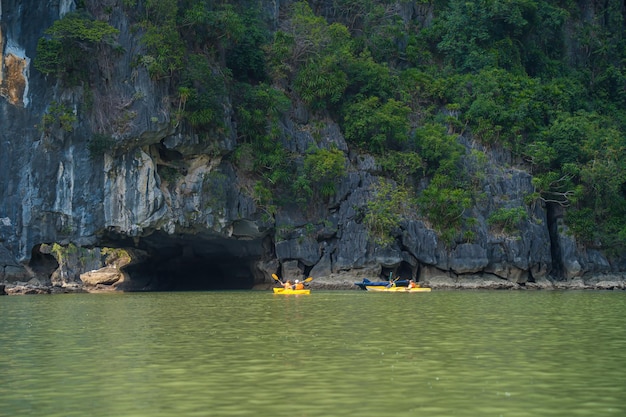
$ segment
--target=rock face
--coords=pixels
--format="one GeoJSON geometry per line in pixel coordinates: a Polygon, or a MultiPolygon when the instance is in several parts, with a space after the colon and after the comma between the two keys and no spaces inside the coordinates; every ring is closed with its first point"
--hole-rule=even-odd
{"type": "Polygon", "coordinates": [[[87,272],[80,275],[80,278],[84,286],[89,287],[107,286],[111,286],[123,281],[124,277],[118,268],[107,267],[96,270],[87,272]]]}
{"type": "MultiPolygon", "coordinates": [[[[105,81],[88,92],[81,88],[61,88],[32,67],[37,41],[51,24],[74,7],[74,1],[1,0],[0,5],[0,254],[0,280],[14,286],[34,278],[53,288],[122,288],[126,289],[247,288],[272,284],[272,272],[289,279],[315,276],[315,286],[330,288],[350,288],[355,280],[393,276],[411,277],[440,288],[549,288],[578,281],[585,288],[623,288],[625,265],[609,261],[602,253],[578,246],[563,227],[555,227],[561,217],[548,215],[549,208],[540,204],[528,209],[523,198],[534,191],[529,173],[510,168],[505,156],[485,150],[491,162],[484,170],[484,202],[467,213],[478,220],[473,242],[444,243],[435,231],[422,219],[404,219],[391,245],[383,248],[371,241],[359,210],[366,206],[379,171],[373,158],[350,150],[337,125],[327,119],[317,138],[310,133],[312,123],[321,124],[298,105],[281,124],[284,147],[299,154],[313,146],[343,150],[351,166],[329,202],[313,202],[308,209],[286,206],[270,217],[255,201],[240,170],[226,158],[236,147],[236,128],[231,121],[232,108],[226,96],[223,105],[225,129],[208,138],[195,135],[172,122],[167,85],[150,79],[145,69],[131,65],[142,45],[120,7],[111,2],[108,22],[120,30],[119,41],[125,52],[100,70],[105,81]],[[524,207],[529,215],[514,236],[491,230],[486,219],[496,208],[524,207]],[[47,132],[37,128],[53,101],[66,103],[77,118],[72,130],[53,129],[47,132]],[[112,145],[101,155],[91,154],[88,141],[105,126],[115,126],[112,145]],[[108,265],[100,247],[133,249],[136,262],[108,265]],[[91,111],[83,111],[81,105],[89,94],[94,103],[91,111]]],[[[416,4],[417,12],[425,22],[432,18],[432,10],[416,4]]],[[[476,147],[464,137],[458,138],[470,151],[476,147]]],[[[96,13],[99,9],[98,2],[89,2],[96,13]]]]}

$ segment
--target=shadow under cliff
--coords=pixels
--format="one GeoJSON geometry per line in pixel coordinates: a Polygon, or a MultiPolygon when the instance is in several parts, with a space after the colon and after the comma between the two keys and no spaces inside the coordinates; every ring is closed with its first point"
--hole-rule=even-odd
{"type": "Polygon", "coordinates": [[[563,260],[562,262],[563,256],[559,238],[558,221],[563,215],[562,208],[552,203],[548,203],[546,206],[546,212],[548,224],[548,231],[550,238],[550,249],[552,261],[552,266],[551,275],[558,279],[563,279],[564,273],[563,260]]]}
{"type": "Polygon", "coordinates": [[[128,278],[120,289],[127,291],[188,291],[250,289],[257,283],[263,280],[263,274],[256,268],[271,245],[263,239],[238,240],[212,236],[192,235],[170,236],[159,231],[132,243],[127,240],[108,240],[110,244],[119,247],[130,247],[143,252],[144,256],[135,260],[123,269],[128,278]]]}

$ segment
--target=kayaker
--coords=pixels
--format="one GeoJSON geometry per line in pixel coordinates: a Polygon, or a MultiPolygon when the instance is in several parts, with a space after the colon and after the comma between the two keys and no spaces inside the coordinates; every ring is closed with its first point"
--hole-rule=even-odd
{"type": "Polygon", "coordinates": [[[413,279],[410,279],[407,285],[408,288],[410,289],[414,288],[418,288],[419,286],[417,285],[413,279]]]}
{"type": "Polygon", "coordinates": [[[303,283],[296,279],[295,282],[294,289],[297,290],[303,290],[305,288],[303,283]]]}
{"type": "Polygon", "coordinates": [[[285,289],[291,289],[292,287],[292,285],[290,281],[288,279],[287,281],[283,283],[284,290],[285,289]]]}

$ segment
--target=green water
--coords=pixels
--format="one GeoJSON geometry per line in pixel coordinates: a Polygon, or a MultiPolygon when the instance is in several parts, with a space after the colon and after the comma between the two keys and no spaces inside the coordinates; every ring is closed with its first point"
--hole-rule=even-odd
{"type": "Polygon", "coordinates": [[[369,293],[362,291],[317,291],[308,296],[284,296],[261,292],[212,292],[31,296],[0,297],[0,416],[311,416],[625,416],[626,408],[626,292],[587,292],[525,291],[508,292],[438,291],[416,294],[369,293]]]}

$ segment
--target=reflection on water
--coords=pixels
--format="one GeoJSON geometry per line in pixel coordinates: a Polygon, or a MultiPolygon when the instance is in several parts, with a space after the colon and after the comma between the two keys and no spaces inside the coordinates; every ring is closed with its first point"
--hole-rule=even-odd
{"type": "Polygon", "coordinates": [[[264,292],[220,292],[31,296],[0,297],[0,416],[18,416],[442,416],[626,416],[626,292],[476,292],[435,291],[425,294],[376,294],[359,291],[317,291],[308,296],[285,297],[264,292]]]}

